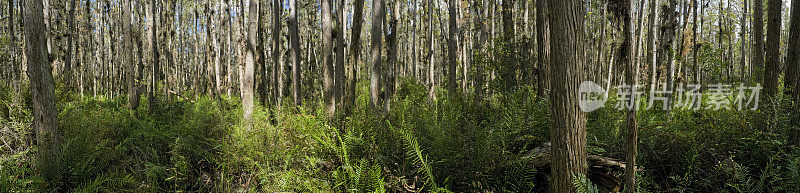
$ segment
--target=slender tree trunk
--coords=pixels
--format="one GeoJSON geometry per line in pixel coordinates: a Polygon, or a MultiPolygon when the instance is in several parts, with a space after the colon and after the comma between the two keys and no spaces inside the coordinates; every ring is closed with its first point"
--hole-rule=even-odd
{"type": "Polygon", "coordinates": [[[456,58],[458,47],[456,38],[457,38],[458,31],[456,21],[456,17],[457,17],[455,0],[448,0],[449,24],[448,47],[448,83],[447,87],[450,93],[454,93],[457,91],[456,76],[456,70],[457,62],[456,58]]]}
{"type": "Polygon", "coordinates": [[[385,111],[388,112],[391,106],[391,98],[394,94],[396,85],[395,83],[396,77],[398,73],[397,69],[398,45],[397,40],[399,37],[397,28],[400,17],[400,5],[399,1],[393,1],[391,6],[393,6],[388,9],[392,10],[391,21],[390,19],[389,25],[391,33],[387,39],[388,43],[387,48],[388,46],[387,54],[388,52],[388,69],[386,75],[385,90],[384,99],[384,103],[385,111]]]}
{"type": "Polygon", "coordinates": [[[204,9],[205,9],[204,13],[206,14],[206,27],[205,25],[206,38],[205,45],[206,49],[204,50],[205,54],[205,70],[207,75],[205,79],[207,83],[208,87],[206,92],[210,95],[216,96],[216,82],[212,79],[213,67],[212,63],[213,57],[212,51],[214,46],[212,43],[213,42],[212,37],[212,31],[213,27],[211,22],[212,22],[213,11],[210,7],[210,0],[205,0],[205,5],[204,9]]]}
{"type": "Polygon", "coordinates": [[[148,111],[151,113],[156,104],[156,99],[155,94],[158,89],[158,84],[160,77],[161,70],[160,63],[160,54],[157,35],[158,31],[158,27],[155,21],[155,8],[157,1],[153,0],[149,3],[148,11],[149,17],[148,21],[150,22],[149,31],[149,44],[151,55],[151,59],[150,82],[148,92],[148,111]]]}
{"type": "Polygon", "coordinates": [[[300,38],[298,30],[298,21],[297,19],[298,9],[296,0],[290,0],[290,12],[288,24],[289,24],[289,31],[291,38],[291,45],[292,47],[290,52],[292,61],[292,78],[293,100],[294,105],[300,105],[301,100],[300,85],[300,63],[301,59],[300,50],[300,38]]]}
{"type": "Polygon", "coordinates": [[[270,4],[262,5],[260,4],[259,8],[258,27],[258,44],[256,50],[258,54],[256,54],[257,58],[256,62],[259,69],[258,68],[257,72],[260,76],[259,89],[259,93],[261,102],[264,107],[268,107],[269,102],[268,85],[268,75],[266,61],[267,55],[265,44],[267,38],[266,35],[265,22],[267,22],[265,8],[270,4]]]}
{"type": "Polygon", "coordinates": [[[139,107],[139,102],[138,89],[136,83],[136,66],[133,62],[132,53],[133,48],[132,44],[131,15],[131,11],[130,0],[126,0],[122,2],[123,6],[123,14],[122,18],[123,22],[123,62],[125,66],[127,82],[128,91],[128,108],[132,111],[139,107]]]}
{"type": "Polygon", "coordinates": [[[755,74],[755,81],[760,83],[764,83],[764,78],[762,75],[764,72],[764,49],[763,18],[763,5],[762,0],[754,0],[754,5],[753,9],[754,11],[752,23],[753,31],[754,44],[752,57],[753,57],[752,62],[753,74],[755,74]]]}
{"type": "MultiPolygon", "coordinates": [[[[670,51],[675,47],[675,34],[677,26],[677,14],[675,10],[676,3],[675,0],[668,0],[668,4],[664,5],[660,8],[662,16],[661,17],[662,21],[661,28],[661,39],[659,49],[658,59],[659,63],[658,66],[667,66],[666,81],[666,90],[673,90],[675,67],[675,63],[673,59],[674,54],[670,51]]],[[[673,95],[668,94],[668,99],[664,105],[663,103],[663,108],[668,112],[672,109],[672,101],[673,95]]]]}
{"type": "Polygon", "coordinates": [[[657,61],[658,56],[656,40],[658,39],[658,23],[659,11],[658,6],[659,0],[651,0],[649,6],[649,10],[650,10],[648,18],[649,34],[647,40],[647,46],[648,50],[646,60],[650,66],[650,74],[648,83],[647,90],[653,90],[657,86],[658,82],[657,72],[659,67],[657,61]]]}
{"type": "Polygon", "coordinates": [[[550,68],[552,75],[551,88],[553,88],[553,94],[551,94],[551,126],[550,139],[552,144],[550,192],[575,192],[575,188],[572,184],[574,175],[582,175],[586,173],[588,167],[586,159],[586,141],[585,114],[580,111],[578,104],[578,88],[583,76],[583,66],[585,62],[584,29],[584,17],[582,1],[575,0],[549,1],[549,10],[552,15],[549,19],[549,27],[558,32],[551,34],[551,53],[550,64],[556,65],[550,68]]]}
{"type": "Polygon", "coordinates": [[[47,43],[47,35],[41,0],[27,0],[23,15],[25,42],[25,52],[27,60],[27,72],[30,83],[30,90],[32,95],[33,111],[33,129],[35,133],[38,148],[36,162],[36,171],[39,176],[48,179],[54,179],[59,174],[50,167],[56,163],[49,160],[54,160],[58,155],[60,136],[54,95],[55,85],[52,74],[52,68],[48,60],[47,43]]]}
{"type": "Polygon", "coordinates": [[[376,110],[380,110],[381,104],[380,98],[381,86],[380,80],[382,76],[381,74],[382,66],[381,48],[383,41],[381,37],[383,29],[383,21],[385,17],[385,11],[383,5],[383,0],[373,0],[372,11],[373,18],[371,34],[371,55],[372,59],[370,67],[370,91],[371,95],[370,100],[372,109],[376,110]]]}
{"type": "Polygon", "coordinates": [[[550,18],[549,0],[538,0],[536,3],[536,9],[537,35],[538,69],[539,88],[537,92],[537,98],[542,99],[546,98],[549,94],[550,86],[550,63],[551,59],[550,56],[551,52],[550,45],[551,42],[549,22],[550,18]]]}
{"type": "MultiPolygon", "coordinates": [[[[625,105],[626,113],[626,118],[625,123],[626,129],[625,133],[626,145],[625,151],[626,157],[626,166],[624,180],[625,187],[624,189],[626,193],[631,193],[636,192],[635,171],[637,151],[637,142],[636,103],[637,98],[635,86],[638,84],[638,69],[635,64],[636,50],[632,44],[635,42],[632,32],[633,22],[632,15],[633,11],[630,0],[624,0],[622,3],[622,11],[619,16],[621,17],[623,32],[623,39],[621,43],[621,52],[620,57],[621,61],[625,66],[625,80],[626,84],[632,87],[628,93],[623,93],[623,95],[629,96],[629,101],[625,100],[621,101],[625,105]]],[[[641,31],[641,24],[638,30],[641,31]]]]}
{"type": "Polygon", "coordinates": [[[430,101],[435,101],[437,97],[436,94],[436,89],[435,66],[434,62],[435,56],[435,49],[434,45],[435,39],[433,30],[434,26],[433,18],[434,18],[433,12],[433,8],[434,0],[429,0],[427,6],[428,22],[429,26],[428,31],[429,35],[428,36],[428,56],[427,54],[429,64],[428,67],[428,79],[429,93],[428,93],[430,101]]]}
{"type": "Polygon", "coordinates": [[[276,105],[276,111],[280,113],[280,107],[282,106],[283,84],[282,78],[283,74],[283,64],[280,60],[280,46],[281,42],[280,38],[281,32],[281,20],[282,0],[274,0],[273,9],[273,29],[272,34],[273,42],[272,40],[273,49],[272,47],[273,67],[273,79],[274,77],[273,86],[276,105]]]}
{"type": "Polygon", "coordinates": [[[334,69],[334,87],[336,95],[334,97],[337,108],[341,108],[343,105],[343,96],[345,95],[344,90],[345,92],[344,85],[345,87],[344,78],[346,53],[345,52],[345,38],[346,34],[345,30],[346,22],[345,18],[346,16],[346,4],[345,0],[338,0],[337,19],[336,24],[334,31],[336,44],[335,49],[335,61],[336,61],[334,69]]]}
{"type": "Polygon", "coordinates": [[[18,107],[21,103],[21,91],[20,87],[22,78],[20,72],[21,65],[17,65],[17,48],[18,44],[16,38],[16,33],[14,21],[15,21],[14,16],[14,0],[8,0],[9,12],[8,26],[10,38],[11,48],[11,63],[12,85],[12,102],[10,108],[14,112],[10,112],[10,117],[17,116],[17,112],[18,107]]]}
{"type": "Polygon", "coordinates": [[[254,80],[255,59],[257,58],[257,53],[255,49],[256,42],[258,38],[258,26],[259,0],[249,0],[248,25],[248,36],[246,46],[246,52],[244,76],[244,86],[242,89],[244,94],[243,100],[243,116],[248,128],[251,128],[254,98],[253,92],[254,80]]]}
{"type": "Polygon", "coordinates": [[[322,22],[323,30],[322,34],[323,54],[323,66],[324,70],[323,85],[324,92],[323,95],[327,117],[332,117],[335,113],[335,96],[336,94],[334,78],[334,60],[332,56],[333,49],[332,45],[333,41],[332,36],[333,29],[332,22],[333,22],[331,13],[332,7],[331,0],[322,0],[322,22]]]}
{"type": "Polygon", "coordinates": [[[71,91],[73,88],[73,77],[72,64],[74,56],[73,51],[75,40],[75,36],[77,35],[75,27],[75,14],[76,4],[77,0],[70,0],[69,5],[67,17],[67,30],[66,34],[67,38],[67,48],[64,50],[65,52],[62,59],[64,62],[63,77],[64,79],[62,80],[66,88],[64,89],[71,91]]]}
{"type": "Polygon", "coordinates": [[[351,44],[350,51],[350,71],[348,75],[348,91],[346,95],[344,95],[348,97],[344,106],[346,113],[351,114],[352,112],[352,108],[355,104],[356,92],[356,84],[357,80],[356,71],[359,67],[360,56],[361,52],[361,34],[363,11],[364,0],[354,0],[354,10],[353,14],[351,35],[350,44],[351,44]]]}
{"type": "Polygon", "coordinates": [[[515,85],[517,83],[516,78],[516,72],[518,67],[516,59],[516,45],[514,44],[514,40],[515,32],[514,34],[513,13],[513,0],[502,0],[502,9],[501,13],[503,29],[503,35],[502,39],[506,45],[506,51],[509,52],[509,57],[507,61],[509,68],[502,71],[502,76],[503,82],[505,86],[505,89],[512,89],[515,85]]]}
{"type": "MultiPolygon", "coordinates": [[[[222,71],[221,67],[222,63],[222,50],[224,50],[223,44],[221,41],[221,33],[220,35],[223,14],[217,12],[221,12],[221,2],[215,1],[215,8],[213,13],[217,15],[215,18],[216,22],[212,29],[217,29],[212,31],[212,38],[214,42],[214,48],[216,56],[214,63],[215,89],[215,95],[218,96],[223,94],[222,71]]],[[[212,13],[212,17],[214,17],[212,13]]]]}
{"type": "MultiPolygon", "coordinates": [[[[740,37],[741,45],[740,52],[741,50],[740,65],[740,80],[743,84],[745,82],[746,72],[746,64],[747,60],[746,53],[746,39],[745,35],[747,32],[747,28],[746,19],[748,16],[748,4],[749,4],[747,0],[744,0],[743,3],[741,20],[740,21],[740,37]]],[[[695,14],[695,18],[697,16],[696,12],[695,14]]],[[[694,65],[697,65],[696,61],[694,65]]],[[[696,55],[695,53],[695,57],[696,59],[696,55]]],[[[696,34],[696,29],[695,32],[696,34]]]]}
{"type": "Polygon", "coordinates": [[[482,3],[482,9],[476,6],[475,9],[477,19],[475,23],[476,27],[480,29],[480,41],[476,35],[475,46],[475,52],[480,52],[480,61],[473,62],[475,65],[476,72],[474,88],[475,96],[474,100],[476,104],[481,105],[483,101],[484,97],[484,91],[485,73],[484,66],[487,60],[486,45],[487,47],[487,31],[488,25],[486,25],[484,20],[486,15],[488,15],[488,6],[486,3],[482,3]]]}
{"type": "MultiPolygon", "coordinates": [[[[698,69],[698,61],[697,54],[699,49],[696,44],[697,44],[699,38],[697,33],[698,25],[697,21],[698,13],[696,9],[694,12],[693,10],[693,33],[692,50],[693,54],[692,54],[694,70],[697,71],[698,69]]],[[[694,7],[698,6],[697,0],[693,0],[694,7]]],[[[694,77],[695,81],[700,79],[698,77],[694,77]]],[[[699,73],[695,72],[695,76],[699,75],[697,74],[699,73]]],[[[698,80],[695,84],[699,84],[698,80]]]]}
{"type": "Polygon", "coordinates": [[[768,13],[767,30],[766,53],[766,57],[764,73],[764,92],[765,96],[771,96],[777,93],[778,85],[778,77],[780,74],[780,61],[779,59],[780,55],[779,51],[780,47],[781,13],[781,8],[783,4],[781,0],[768,0],[768,13]]]}

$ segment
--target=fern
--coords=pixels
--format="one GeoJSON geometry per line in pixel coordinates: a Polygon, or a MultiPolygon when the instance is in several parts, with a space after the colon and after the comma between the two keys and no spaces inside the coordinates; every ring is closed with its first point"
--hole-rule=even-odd
{"type": "Polygon", "coordinates": [[[595,185],[583,174],[573,174],[573,185],[578,193],[599,193],[599,191],[595,185]]]}
{"type": "Polygon", "coordinates": [[[97,177],[93,180],[83,184],[79,187],[74,190],[74,192],[79,193],[102,192],[120,192],[124,191],[129,188],[134,187],[132,186],[136,183],[131,175],[124,175],[118,172],[108,172],[110,173],[105,173],[97,177]]]}
{"type": "Polygon", "coordinates": [[[406,130],[400,130],[404,138],[405,145],[407,150],[407,154],[411,159],[412,164],[419,168],[420,170],[424,175],[422,176],[425,181],[425,185],[430,186],[434,190],[440,189],[436,183],[431,167],[428,163],[427,158],[423,153],[418,142],[411,132],[406,130]]]}

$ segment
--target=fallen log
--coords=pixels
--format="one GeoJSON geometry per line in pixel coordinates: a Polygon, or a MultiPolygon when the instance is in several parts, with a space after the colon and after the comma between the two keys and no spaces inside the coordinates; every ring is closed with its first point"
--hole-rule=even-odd
{"type": "MultiPolygon", "coordinates": [[[[605,157],[600,155],[587,155],[588,169],[587,176],[599,189],[610,192],[617,192],[621,191],[622,183],[621,177],[623,176],[626,167],[625,163],[617,159],[605,157]]],[[[550,170],[551,142],[547,142],[535,148],[520,154],[520,155],[516,161],[532,165],[542,174],[549,176],[550,170]]],[[[536,182],[539,187],[547,187],[547,180],[543,180],[536,182]]],[[[641,169],[637,167],[637,171],[641,171],[641,169]]]]}

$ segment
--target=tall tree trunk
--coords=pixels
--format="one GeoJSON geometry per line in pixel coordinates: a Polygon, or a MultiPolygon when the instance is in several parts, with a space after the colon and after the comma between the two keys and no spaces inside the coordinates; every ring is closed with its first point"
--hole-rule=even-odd
{"type": "Polygon", "coordinates": [[[577,0],[549,1],[549,13],[553,15],[549,19],[549,27],[558,32],[551,34],[550,40],[552,53],[550,64],[555,65],[550,69],[552,74],[551,87],[554,91],[551,95],[551,126],[550,139],[552,144],[550,192],[576,192],[572,184],[574,175],[585,175],[587,168],[585,114],[580,111],[578,104],[578,88],[583,76],[583,66],[585,62],[584,29],[584,17],[582,1],[577,0]]]}
{"type": "Polygon", "coordinates": [[[515,33],[514,34],[513,11],[513,0],[502,0],[502,9],[501,13],[503,29],[503,35],[502,39],[506,45],[506,50],[510,52],[508,60],[503,62],[508,62],[509,68],[502,71],[502,76],[503,82],[505,86],[505,89],[511,89],[515,86],[516,82],[517,61],[516,60],[516,48],[514,43],[514,39],[515,33]]]}
{"type": "MultiPolygon", "coordinates": [[[[224,46],[221,40],[221,28],[223,20],[222,18],[224,14],[221,13],[221,4],[218,0],[214,2],[216,3],[215,8],[213,13],[217,15],[215,18],[216,22],[212,29],[217,29],[212,31],[212,38],[214,42],[215,58],[214,64],[215,88],[216,96],[223,94],[222,69],[221,70],[222,60],[222,51],[224,50],[224,46]]],[[[212,13],[212,17],[214,17],[212,13]]]]}
{"type": "Polygon", "coordinates": [[[346,34],[345,30],[346,22],[345,18],[346,16],[346,4],[345,0],[337,0],[338,3],[336,27],[334,30],[336,44],[335,49],[336,54],[334,72],[334,77],[335,101],[336,104],[340,110],[343,105],[344,88],[345,84],[344,82],[345,62],[345,46],[345,38],[346,34]]]}
{"type": "Polygon", "coordinates": [[[52,74],[52,68],[49,62],[47,48],[47,38],[46,27],[43,15],[42,0],[27,0],[23,15],[25,42],[25,52],[27,60],[27,72],[30,83],[30,90],[32,95],[33,109],[33,129],[35,133],[38,148],[36,162],[36,171],[39,176],[48,179],[54,179],[59,174],[49,166],[57,163],[49,160],[53,160],[58,156],[58,152],[60,140],[60,135],[54,96],[55,85],[52,74]]]}
{"type": "Polygon", "coordinates": [[[258,44],[256,48],[257,54],[256,53],[257,58],[256,62],[259,69],[257,71],[260,76],[259,89],[259,93],[261,102],[264,107],[268,107],[269,102],[268,85],[268,75],[266,61],[266,49],[265,45],[266,39],[266,35],[265,22],[267,22],[265,9],[269,4],[263,5],[262,7],[260,3],[259,9],[258,26],[257,24],[258,32],[258,44]]]}
{"type": "MultiPolygon", "coordinates": [[[[745,82],[746,72],[746,64],[747,60],[746,53],[746,39],[745,35],[747,32],[746,18],[748,17],[748,1],[744,0],[743,3],[741,20],[740,21],[740,37],[741,45],[740,52],[741,50],[740,67],[740,80],[743,84],[745,82]]],[[[695,17],[697,17],[697,15],[695,12],[695,17]]],[[[696,61],[694,65],[697,65],[696,61]]],[[[696,35],[696,31],[695,29],[695,33],[696,35]]],[[[695,57],[696,59],[696,55],[695,53],[695,57]]]]}
{"type": "MultiPolygon", "coordinates": [[[[795,114],[800,113],[800,90],[797,89],[800,88],[800,81],[797,77],[800,69],[800,47],[800,0],[792,0],[791,4],[790,33],[788,49],[788,55],[786,61],[785,89],[788,91],[787,95],[792,96],[795,104],[794,111],[795,114]]],[[[796,129],[790,142],[792,144],[800,144],[800,129],[796,129]]],[[[800,117],[795,117],[792,121],[791,125],[798,125],[800,122],[800,117]]]]}
{"type": "Polygon", "coordinates": [[[273,79],[274,77],[273,85],[275,100],[277,106],[276,111],[279,112],[282,104],[283,86],[282,75],[283,77],[283,64],[280,60],[280,46],[281,22],[280,17],[281,19],[282,1],[280,0],[274,0],[273,9],[273,27],[272,36],[273,40],[272,42],[273,46],[272,51],[273,63],[273,79]]]}
{"type": "Polygon", "coordinates": [[[21,65],[17,65],[17,48],[18,44],[16,39],[17,33],[15,30],[14,7],[14,0],[8,0],[9,11],[8,28],[10,37],[11,49],[11,58],[12,94],[12,102],[10,108],[14,112],[10,112],[10,117],[17,116],[18,111],[14,110],[21,104],[21,92],[20,94],[21,76],[20,71],[21,65]]]}
{"type": "Polygon", "coordinates": [[[204,50],[205,56],[205,69],[207,76],[205,77],[208,87],[206,92],[210,95],[216,96],[216,82],[212,79],[211,74],[214,72],[212,63],[213,57],[213,53],[210,51],[214,48],[212,37],[212,31],[213,27],[211,22],[212,22],[213,11],[210,7],[210,0],[205,0],[205,5],[204,9],[205,9],[204,13],[206,14],[206,24],[205,29],[206,35],[206,39],[204,43],[206,44],[206,49],[204,50]]]}
{"type": "Polygon", "coordinates": [[[785,81],[784,81],[786,90],[792,92],[790,93],[798,92],[796,85],[798,81],[798,70],[797,66],[800,61],[800,0],[792,0],[791,4],[790,33],[787,58],[786,63],[785,81]]]}
{"type": "Polygon", "coordinates": [[[387,39],[388,43],[387,48],[388,46],[387,54],[388,52],[388,69],[386,75],[385,89],[386,91],[384,95],[384,103],[385,111],[388,112],[390,108],[391,101],[391,97],[394,95],[396,83],[395,80],[398,73],[397,68],[398,44],[397,38],[399,38],[398,31],[398,24],[400,17],[400,5],[399,1],[393,1],[390,10],[392,10],[391,17],[389,24],[390,29],[391,33],[387,39]]]}
{"type": "MultiPolygon", "coordinates": [[[[677,13],[675,9],[676,4],[675,0],[668,0],[668,3],[660,8],[662,23],[660,29],[661,40],[660,42],[658,58],[658,66],[663,66],[667,67],[666,78],[666,90],[673,90],[675,67],[675,63],[673,60],[674,55],[671,50],[675,48],[675,33],[678,26],[677,17],[677,13]]],[[[670,111],[672,107],[672,101],[673,95],[668,93],[668,98],[663,107],[666,111],[670,111]]]]}
{"type": "Polygon", "coordinates": [[[458,31],[456,21],[456,17],[457,17],[455,0],[448,0],[449,24],[448,49],[448,83],[447,87],[450,93],[454,93],[457,91],[456,74],[456,70],[457,62],[456,58],[458,47],[456,38],[457,38],[458,31]]]}
{"type": "Polygon", "coordinates": [[[484,67],[487,60],[487,52],[486,54],[487,40],[488,36],[487,31],[488,25],[486,25],[485,18],[488,14],[488,7],[487,3],[481,3],[481,8],[475,6],[475,11],[477,19],[475,23],[476,27],[480,29],[480,36],[476,36],[476,38],[480,38],[480,40],[476,39],[474,43],[475,50],[472,52],[480,52],[480,61],[473,62],[475,65],[476,73],[474,87],[475,96],[474,100],[476,104],[481,105],[483,101],[484,97],[485,72],[484,67]]]}
{"type": "Polygon", "coordinates": [[[244,87],[242,89],[244,94],[243,100],[243,116],[248,128],[251,128],[254,98],[253,92],[254,80],[255,59],[257,58],[257,53],[255,49],[256,42],[258,38],[258,26],[259,0],[249,0],[248,25],[248,36],[246,46],[246,53],[244,75],[244,87]]]}
{"type": "Polygon", "coordinates": [[[373,19],[371,33],[371,55],[372,59],[370,67],[370,103],[373,110],[380,110],[381,104],[382,104],[380,100],[381,85],[380,81],[381,77],[382,59],[381,55],[382,39],[381,37],[383,29],[383,21],[385,17],[385,11],[383,7],[383,0],[373,0],[372,11],[372,15],[373,19]]]}
{"type": "Polygon", "coordinates": [[[428,29],[428,52],[428,85],[429,86],[428,91],[429,91],[428,96],[431,101],[435,101],[437,97],[436,96],[436,89],[435,66],[434,62],[435,56],[435,50],[434,43],[435,39],[433,30],[434,26],[433,18],[434,18],[433,12],[433,8],[434,0],[429,0],[427,5],[428,23],[429,24],[428,29]]]}
{"type": "Polygon", "coordinates": [[[657,17],[659,17],[659,9],[657,6],[660,0],[651,0],[649,4],[649,10],[650,10],[648,18],[649,34],[647,38],[647,46],[648,50],[646,58],[646,62],[650,65],[650,70],[649,79],[648,83],[647,90],[653,90],[657,86],[658,82],[657,72],[659,67],[657,61],[657,49],[656,39],[658,39],[658,25],[658,21],[657,17]]]}
{"type": "Polygon", "coordinates": [[[289,24],[289,31],[291,38],[291,47],[292,70],[292,78],[293,100],[294,105],[300,105],[301,100],[300,85],[300,63],[301,59],[300,50],[300,38],[298,30],[298,22],[297,17],[298,11],[297,0],[290,0],[290,12],[288,24],[289,24]]]}
{"type": "Polygon", "coordinates": [[[549,94],[550,86],[550,62],[551,60],[550,55],[551,51],[550,46],[551,41],[549,22],[550,19],[549,0],[539,0],[535,2],[536,4],[536,11],[537,33],[537,46],[538,66],[537,71],[539,82],[537,94],[537,98],[542,99],[546,98],[549,94]]]}
{"type": "Polygon", "coordinates": [[[350,71],[348,74],[348,93],[346,94],[347,98],[344,106],[345,110],[348,114],[352,113],[352,108],[355,104],[356,94],[356,84],[357,80],[356,71],[359,66],[360,57],[361,51],[361,32],[363,16],[363,10],[364,0],[354,0],[354,10],[353,14],[351,35],[350,44],[350,71]]]}
{"type": "Polygon", "coordinates": [[[157,85],[160,73],[160,64],[158,47],[157,34],[157,25],[155,21],[155,8],[157,1],[151,0],[147,8],[147,15],[149,23],[148,32],[148,39],[149,48],[151,53],[150,58],[151,63],[150,76],[150,81],[148,91],[148,111],[152,111],[154,107],[156,102],[155,93],[158,89],[158,85],[157,85]]]}
{"type": "Polygon", "coordinates": [[[332,36],[333,28],[331,11],[332,7],[331,0],[322,0],[322,22],[323,30],[322,34],[323,54],[323,65],[324,71],[323,84],[324,94],[323,92],[326,114],[329,118],[333,116],[335,112],[335,96],[336,94],[334,78],[334,61],[332,55],[333,48],[332,45],[333,41],[332,36]]]}
{"type": "MultiPolygon", "coordinates": [[[[638,84],[638,67],[635,63],[636,52],[633,44],[635,41],[632,33],[633,21],[632,15],[633,11],[630,0],[622,0],[622,8],[619,16],[622,22],[623,34],[620,51],[622,52],[620,55],[621,62],[625,65],[625,82],[632,87],[627,93],[621,93],[629,97],[629,101],[627,100],[619,101],[623,103],[626,110],[625,131],[626,146],[625,150],[626,158],[626,166],[624,180],[625,187],[624,189],[626,193],[631,193],[636,192],[636,185],[635,180],[636,176],[635,171],[637,151],[637,141],[636,105],[637,95],[634,86],[638,84]]],[[[641,31],[641,24],[638,30],[641,31]]],[[[640,10],[640,13],[644,11],[640,10]]]]}
{"type": "Polygon", "coordinates": [[[603,64],[605,64],[605,48],[604,50],[605,45],[607,16],[608,7],[608,3],[604,1],[603,6],[603,10],[602,21],[599,34],[598,42],[597,55],[596,68],[594,82],[598,84],[602,84],[602,74],[603,64]]]}
{"type": "Polygon", "coordinates": [[[97,56],[94,51],[95,44],[94,40],[95,32],[93,24],[94,20],[93,21],[93,16],[91,12],[92,8],[91,4],[91,0],[86,0],[85,7],[86,14],[86,18],[87,24],[86,22],[87,35],[88,39],[85,43],[85,49],[84,53],[87,58],[84,61],[83,68],[81,71],[81,79],[80,81],[81,85],[80,90],[81,96],[84,96],[84,86],[83,86],[85,74],[87,73],[87,69],[91,71],[91,66],[96,65],[96,62],[92,59],[97,56]]]}
{"type": "Polygon", "coordinates": [[[753,9],[754,11],[752,23],[753,31],[754,44],[752,57],[753,57],[752,62],[753,74],[755,74],[755,81],[763,84],[764,78],[762,75],[764,72],[764,49],[763,18],[763,5],[762,0],[754,0],[754,5],[753,9]]]}
{"type": "Polygon", "coordinates": [[[123,26],[123,62],[125,66],[126,76],[127,80],[128,94],[128,108],[132,111],[139,107],[139,102],[138,89],[136,83],[136,66],[133,62],[132,53],[133,48],[132,43],[131,16],[131,11],[130,0],[126,0],[122,2],[123,6],[123,14],[122,18],[123,26]]]}
{"type": "Polygon", "coordinates": [[[781,8],[783,4],[781,0],[768,0],[768,13],[767,30],[766,53],[766,57],[764,73],[764,92],[765,96],[771,96],[777,92],[778,86],[778,77],[780,74],[780,61],[779,59],[780,55],[779,51],[780,47],[781,13],[781,8]]]}
{"type": "MultiPolygon", "coordinates": [[[[698,60],[697,55],[699,48],[697,47],[697,43],[699,39],[698,36],[697,32],[698,26],[700,24],[697,23],[698,11],[696,10],[694,11],[693,12],[693,28],[692,53],[693,62],[694,70],[697,71],[698,69],[698,60]]],[[[693,0],[693,4],[695,8],[695,10],[698,5],[697,0],[693,0]]],[[[696,71],[694,79],[699,80],[698,76],[697,78],[696,76],[700,74],[696,71]]],[[[698,81],[694,83],[696,84],[700,84],[700,82],[698,81]]]]}
{"type": "Polygon", "coordinates": [[[74,56],[73,51],[75,40],[75,36],[77,36],[75,24],[75,16],[76,4],[77,0],[69,0],[69,8],[67,16],[67,30],[66,34],[67,38],[67,47],[64,55],[62,59],[64,62],[63,78],[64,76],[63,82],[66,88],[65,89],[69,91],[73,90],[73,75],[72,64],[74,56]]]}

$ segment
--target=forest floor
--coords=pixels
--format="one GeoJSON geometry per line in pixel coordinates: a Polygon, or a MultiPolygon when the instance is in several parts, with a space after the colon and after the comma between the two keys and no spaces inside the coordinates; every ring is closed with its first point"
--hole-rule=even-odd
{"type": "MultiPolygon", "coordinates": [[[[53,180],[34,176],[34,148],[30,126],[32,121],[30,109],[10,109],[8,94],[0,96],[5,107],[0,122],[0,192],[35,192],[49,190],[76,192],[167,192],[186,191],[219,192],[247,191],[252,192],[382,192],[386,191],[475,192],[530,192],[546,190],[546,171],[532,166],[524,154],[549,141],[549,101],[532,96],[530,88],[513,93],[496,94],[479,106],[468,97],[443,93],[436,101],[430,101],[424,86],[406,82],[401,85],[388,113],[367,112],[366,85],[360,85],[356,109],[352,116],[327,120],[318,101],[306,101],[305,105],[297,108],[286,105],[276,114],[259,104],[255,110],[253,128],[243,126],[241,105],[236,98],[215,98],[202,96],[161,100],[150,110],[144,105],[133,112],[125,108],[126,100],[122,98],[80,97],[70,94],[58,93],[59,120],[63,143],[53,171],[59,172],[53,180]]],[[[639,110],[639,166],[638,190],[642,192],[747,192],[752,191],[783,192],[800,190],[800,147],[788,141],[797,127],[789,124],[794,115],[786,110],[788,99],[771,99],[775,107],[768,111],[702,110],[675,110],[670,113],[654,110],[639,110]]],[[[614,159],[624,159],[624,144],[620,128],[624,119],[624,113],[609,107],[587,114],[588,153],[614,159]]],[[[29,106],[30,96],[23,100],[29,106]]],[[[577,178],[575,183],[587,183],[577,178]]]]}

